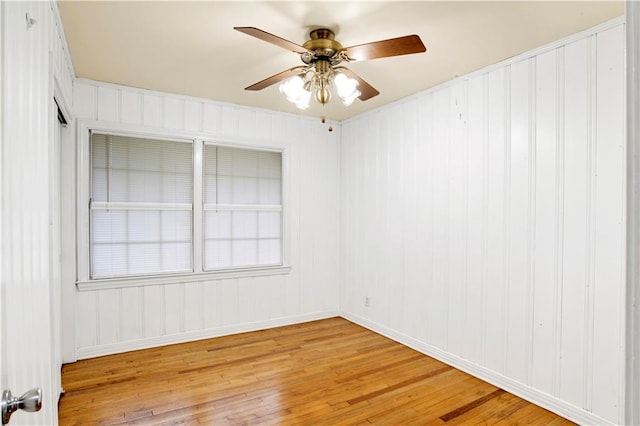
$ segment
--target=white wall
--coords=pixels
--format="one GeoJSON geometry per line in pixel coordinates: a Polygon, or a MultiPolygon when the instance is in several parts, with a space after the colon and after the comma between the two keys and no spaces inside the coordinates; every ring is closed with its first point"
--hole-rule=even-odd
{"type": "Polygon", "coordinates": [[[345,316],[583,423],[623,422],[624,394],[624,281],[625,255],[624,25],[620,19],[595,30],[506,62],[342,123],[341,308],[345,316]]]}
{"type": "Polygon", "coordinates": [[[245,145],[279,147],[286,149],[289,160],[288,193],[285,197],[285,214],[289,212],[288,227],[289,263],[292,267],[290,274],[259,277],[211,280],[75,292],[75,335],[77,354],[80,358],[291,323],[337,315],[338,311],[339,218],[340,126],[333,123],[333,133],[320,120],[285,114],[83,80],[75,80],[73,108],[79,120],[95,120],[101,125],[115,124],[137,130],[169,129],[179,133],[245,145]]]}

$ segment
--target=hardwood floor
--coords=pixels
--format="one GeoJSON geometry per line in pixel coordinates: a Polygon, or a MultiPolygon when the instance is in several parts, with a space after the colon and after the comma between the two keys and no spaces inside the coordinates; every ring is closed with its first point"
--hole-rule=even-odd
{"type": "Polygon", "coordinates": [[[571,422],[482,381],[341,318],[332,319],[85,360],[63,366],[62,380],[66,394],[60,400],[59,417],[60,425],[173,424],[297,424],[320,425],[351,424],[437,425],[442,424],[510,424],[567,425],[571,422]]]}

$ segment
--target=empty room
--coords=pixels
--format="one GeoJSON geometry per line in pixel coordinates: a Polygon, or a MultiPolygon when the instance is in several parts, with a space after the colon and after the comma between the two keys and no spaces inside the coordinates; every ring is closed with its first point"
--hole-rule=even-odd
{"type": "Polygon", "coordinates": [[[630,1],[62,1],[0,1],[0,380],[3,425],[230,424],[441,424],[640,425],[640,112],[640,3],[630,1]]]}

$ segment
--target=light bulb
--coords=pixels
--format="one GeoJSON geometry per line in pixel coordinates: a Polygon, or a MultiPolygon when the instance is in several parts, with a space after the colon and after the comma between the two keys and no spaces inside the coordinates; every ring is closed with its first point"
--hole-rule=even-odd
{"type": "Polygon", "coordinates": [[[338,96],[342,99],[344,105],[347,106],[351,105],[356,98],[362,94],[357,88],[358,84],[359,84],[357,80],[348,77],[342,73],[338,73],[334,79],[334,84],[335,84],[338,96]]]}
{"type": "Polygon", "coordinates": [[[305,89],[304,84],[305,86],[304,80],[299,76],[294,76],[282,82],[279,87],[279,91],[285,95],[288,101],[294,103],[299,108],[304,110],[304,109],[308,108],[311,92],[305,89]]]}
{"type": "Polygon", "coordinates": [[[358,98],[361,94],[362,93],[358,90],[355,90],[350,96],[346,97],[341,97],[342,101],[345,106],[350,106],[356,98],[358,98]]]}

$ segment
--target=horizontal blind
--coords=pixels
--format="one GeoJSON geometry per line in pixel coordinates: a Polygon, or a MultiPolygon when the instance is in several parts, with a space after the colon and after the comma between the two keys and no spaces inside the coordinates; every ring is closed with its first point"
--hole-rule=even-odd
{"type": "Polygon", "coordinates": [[[276,152],[234,148],[205,144],[203,154],[204,162],[203,175],[204,233],[203,266],[205,270],[209,270],[230,267],[240,267],[282,264],[282,154],[276,152]]]}
{"type": "Polygon", "coordinates": [[[90,231],[91,257],[91,278],[100,278],[121,276],[192,271],[193,233],[192,229],[193,183],[193,143],[91,133],[91,227],[90,231]]]}

